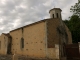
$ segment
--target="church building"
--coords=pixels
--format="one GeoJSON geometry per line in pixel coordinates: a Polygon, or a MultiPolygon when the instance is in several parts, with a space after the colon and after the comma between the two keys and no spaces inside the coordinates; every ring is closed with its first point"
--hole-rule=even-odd
{"type": "Polygon", "coordinates": [[[11,31],[7,34],[2,33],[0,37],[0,54],[5,55],[10,54],[14,54],[23,55],[27,57],[36,58],[46,58],[53,59],[57,59],[61,60],[59,59],[62,58],[66,56],[65,50],[64,46],[67,44],[72,44],[72,40],[71,33],[68,28],[64,23],[62,20],[61,11],[63,11],[59,8],[54,8],[49,11],[50,17],[51,18],[46,19],[30,24],[16,29],[11,31]]]}

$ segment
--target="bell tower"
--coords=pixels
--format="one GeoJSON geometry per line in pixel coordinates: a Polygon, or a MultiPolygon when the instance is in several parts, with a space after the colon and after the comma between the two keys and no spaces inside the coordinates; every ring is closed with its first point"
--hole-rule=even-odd
{"type": "Polygon", "coordinates": [[[50,18],[58,18],[62,19],[61,12],[62,10],[59,8],[54,8],[49,11],[50,15],[50,18]]]}

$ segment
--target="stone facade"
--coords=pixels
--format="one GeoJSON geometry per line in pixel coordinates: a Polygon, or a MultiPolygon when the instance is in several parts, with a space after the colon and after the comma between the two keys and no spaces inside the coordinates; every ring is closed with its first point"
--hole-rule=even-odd
{"type": "Polygon", "coordinates": [[[6,55],[6,54],[10,53],[10,49],[11,45],[10,46],[11,41],[9,40],[11,40],[9,34],[6,34],[2,33],[0,37],[0,54],[6,55]]]}
{"type": "Polygon", "coordinates": [[[11,31],[10,34],[12,37],[12,51],[11,49],[13,55],[15,53],[21,55],[25,55],[35,57],[46,57],[46,41],[45,43],[46,39],[45,36],[46,38],[45,26],[45,22],[40,22],[40,23],[29,26],[26,26],[22,28],[15,30],[11,31]],[[21,46],[22,44],[21,38],[25,39],[24,40],[24,45],[23,43],[24,47],[21,46]],[[22,32],[22,30],[23,30],[23,31],[22,32]]]}
{"type": "MultiPolygon", "coordinates": [[[[44,58],[51,59],[56,59],[61,60],[59,59],[65,56],[64,53],[65,53],[64,50],[64,45],[67,44],[71,44],[72,42],[71,34],[68,28],[67,27],[62,21],[59,15],[59,18],[55,17],[56,18],[51,18],[39,21],[32,24],[28,25],[22,27],[11,31],[7,34],[2,34],[0,37],[0,42],[1,40],[0,45],[1,49],[0,50],[0,54],[5,55],[10,54],[14,54],[23,55],[27,57],[36,58],[40,59],[41,58],[46,59],[44,58]],[[6,44],[8,45],[5,45],[6,44]],[[7,48],[4,48],[5,47],[7,48]]],[[[59,14],[62,12],[58,10],[59,14]]],[[[55,13],[53,12],[51,13],[50,11],[50,14],[55,13]]],[[[55,10],[57,9],[52,9],[55,10]]]]}

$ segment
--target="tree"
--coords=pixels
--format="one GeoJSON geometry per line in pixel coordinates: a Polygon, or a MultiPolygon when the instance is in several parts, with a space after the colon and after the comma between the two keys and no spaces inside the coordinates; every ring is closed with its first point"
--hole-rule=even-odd
{"type": "Polygon", "coordinates": [[[80,35],[80,20],[79,16],[75,15],[72,15],[70,19],[71,20],[65,20],[64,22],[68,27],[72,34],[72,42],[74,43],[76,43],[80,42],[80,37],[79,39],[80,35]]]}
{"type": "Polygon", "coordinates": [[[80,42],[79,38],[80,36],[80,20],[79,16],[75,15],[72,15],[69,21],[69,28],[72,34],[73,43],[75,43],[80,42]]]}
{"type": "Polygon", "coordinates": [[[77,2],[74,6],[71,6],[70,11],[73,12],[74,15],[78,15],[80,18],[80,0],[78,0],[78,4],[77,2]]]}
{"type": "Polygon", "coordinates": [[[80,42],[80,0],[78,0],[77,4],[76,2],[74,6],[71,6],[70,11],[74,13],[73,14],[70,18],[71,19],[67,21],[66,19],[64,22],[68,27],[72,34],[72,39],[73,43],[77,43],[80,42]]]}

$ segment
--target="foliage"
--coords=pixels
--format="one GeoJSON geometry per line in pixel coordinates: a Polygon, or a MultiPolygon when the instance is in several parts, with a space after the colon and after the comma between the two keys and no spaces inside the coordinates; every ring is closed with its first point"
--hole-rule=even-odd
{"type": "Polygon", "coordinates": [[[73,14],[70,18],[70,20],[65,20],[64,22],[68,27],[70,30],[72,34],[72,39],[74,44],[75,43],[80,42],[80,37],[79,39],[80,35],[80,0],[78,0],[77,4],[76,2],[74,6],[71,6],[70,11],[74,13],[73,14]]]}
{"type": "Polygon", "coordinates": [[[80,35],[80,20],[79,16],[75,15],[72,15],[70,19],[71,20],[65,20],[64,22],[68,27],[70,30],[72,34],[72,39],[74,44],[75,43],[80,42],[80,37],[79,39],[80,35]]]}
{"type": "Polygon", "coordinates": [[[78,15],[80,18],[80,0],[78,0],[78,4],[77,2],[73,7],[72,5],[70,9],[71,11],[72,12],[74,13],[72,14],[78,15]]]}

